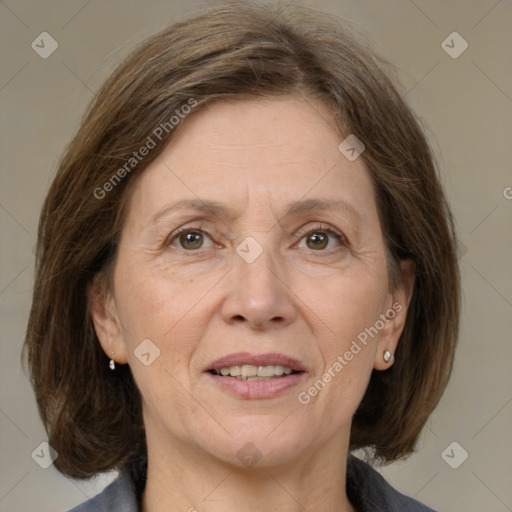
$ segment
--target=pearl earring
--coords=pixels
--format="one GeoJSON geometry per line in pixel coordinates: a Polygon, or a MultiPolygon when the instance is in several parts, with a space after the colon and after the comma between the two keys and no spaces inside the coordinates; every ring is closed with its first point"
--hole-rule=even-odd
{"type": "Polygon", "coordinates": [[[383,358],[385,362],[391,362],[392,365],[394,362],[394,355],[388,350],[387,349],[384,353],[383,358]]]}
{"type": "Polygon", "coordinates": [[[112,352],[112,358],[110,359],[109,366],[111,370],[115,370],[115,363],[113,358],[114,356],[114,352],[112,352]]]}

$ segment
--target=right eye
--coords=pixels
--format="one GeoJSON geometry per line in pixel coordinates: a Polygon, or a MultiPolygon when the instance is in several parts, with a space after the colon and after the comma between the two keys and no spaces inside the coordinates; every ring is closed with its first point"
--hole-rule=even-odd
{"type": "Polygon", "coordinates": [[[204,239],[205,234],[211,241],[210,235],[202,229],[195,227],[188,226],[179,229],[178,231],[171,234],[165,244],[166,247],[171,246],[189,251],[196,251],[203,247],[204,239]],[[177,242],[180,247],[175,247],[177,242]]]}

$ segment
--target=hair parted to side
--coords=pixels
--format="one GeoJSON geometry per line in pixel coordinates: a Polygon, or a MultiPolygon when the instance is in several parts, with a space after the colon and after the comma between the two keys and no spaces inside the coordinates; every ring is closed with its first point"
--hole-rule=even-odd
{"type": "Polygon", "coordinates": [[[442,189],[429,145],[417,119],[398,91],[385,62],[350,32],[341,20],[332,21],[334,16],[298,6],[237,2],[217,6],[171,26],[143,42],[118,67],[94,97],[77,132],[64,153],[42,209],[38,234],[35,284],[24,349],[39,409],[51,443],[59,455],[54,464],[60,472],[76,479],[137,463],[147,457],[140,395],[128,365],[119,366],[112,372],[95,333],[87,304],[88,289],[95,276],[109,273],[115,258],[130,188],[151,161],[161,153],[177,128],[154,132],[192,100],[195,112],[216,101],[289,95],[326,101],[335,116],[340,134],[355,134],[367,147],[361,156],[370,170],[389,259],[390,288],[400,283],[400,260],[410,258],[416,263],[415,284],[404,329],[395,356],[395,364],[387,371],[373,371],[366,393],[353,419],[350,449],[366,447],[375,459],[385,464],[412,452],[422,428],[441,396],[450,376],[459,327],[460,282],[454,221],[442,189]],[[155,145],[128,168],[124,166],[150,137],[155,145]]]}

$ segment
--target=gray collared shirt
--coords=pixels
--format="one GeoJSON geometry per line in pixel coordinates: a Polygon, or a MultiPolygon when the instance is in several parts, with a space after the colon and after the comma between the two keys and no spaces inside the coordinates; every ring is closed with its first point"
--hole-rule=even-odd
{"type": "MultiPolygon", "coordinates": [[[[359,512],[435,512],[434,510],[409,497],[402,494],[390,486],[380,474],[368,464],[350,454],[347,466],[347,494],[354,507],[359,512]]],[[[101,493],[84,503],[67,512],[140,512],[137,502],[136,496],[128,473],[121,473],[117,479],[104,489],[101,493]]]]}

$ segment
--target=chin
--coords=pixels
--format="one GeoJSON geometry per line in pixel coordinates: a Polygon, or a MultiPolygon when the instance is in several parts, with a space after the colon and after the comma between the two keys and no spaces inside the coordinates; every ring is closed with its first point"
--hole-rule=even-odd
{"type": "Polygon", "coordinates": [[[232,421],[224,427],[234,436],[230,437],[224,430],[218,440],[209,435],[202,447],[216,458],[228,464],[241,468],[252,468],[257,469],[293,463],[305,451],[312,441],[309,437],[305,438],[303,429],[291,428],[292,424],[285,426],[288,419],[265,416],[261,417],[253,416],[238,422],[232,421]]]}

